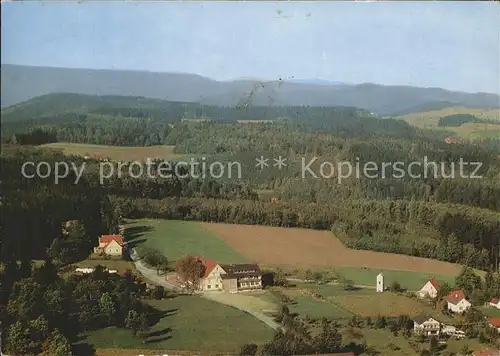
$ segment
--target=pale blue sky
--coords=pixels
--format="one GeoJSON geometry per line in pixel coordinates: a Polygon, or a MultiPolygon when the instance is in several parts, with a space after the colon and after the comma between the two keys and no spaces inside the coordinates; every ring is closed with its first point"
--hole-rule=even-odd
{"type": "Polygon", "coordinates": [[[123,2],[93,3],[24,3],[2,3],[2,63],[63,67],[118,69],[134,69],[167,72],[188,72],[223,80],[245,77],[275,79],[279,77],[316,78],[354,83],[400,84],[468,91],[499,92],[500,5],[486,2],[356,3],[352,2],[264,3],[197,2],[185,3],[127,3],[123,2]]]}

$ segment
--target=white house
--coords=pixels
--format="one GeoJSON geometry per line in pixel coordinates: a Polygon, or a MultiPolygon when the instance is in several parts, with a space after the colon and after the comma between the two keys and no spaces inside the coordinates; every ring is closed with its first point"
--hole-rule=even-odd
{"type": "Polygon", "coordinates": [[[500,333],[500,317],[494,317],[489,320],[489,323],[490,327],[495,328],[496,328],[499,333],[500,333]]]}
{"type": "MultiPolygon", "coordinates": [[[[200,280],[198,289],[204,291],[217,291],[236,292],[242,290],[247,290],[262,289],[262,273],[258,265],[254,264],[220,264],[215,261],[198,257],[198,258],[203,264],[205,268],[204,274],[200,280]]],[[[186,284],[181,281],[181,286],[186,284]]]]}
{"type": "Polygon", "coordinates": [[[422,298],[424,298],[428,296],[432,298],[436,298],[440,287],[439,282],[435,279],[434,278],[427,281],[427,282],[421,289],[418,293],[418,295],[422,298]]]}
{"type": "Polygon", "coordinates": [[[500,299],[496,298],[494,298],[489,302],[489,306],[496,307],[494,308],[500,309],[500,299]]]}
{"type": "Polygon", "coordinates": [[[449,310],[455,313],[463,313],[473,305],[470,302],[466,300],[463,290],[455,290],[450,293],[445,299],[449,310]]]}
{"type": "Polygon", "coordinates": [[[94,272],[94,268],[77,268],[76,267],[75,272],[77,272],[85,274],[89,274],[94,272]]]}
{"type": "Polygon", "coordinates": [[[414,332],[418,334],[422,334],[428,336],[436,335],[436,336],[440,334],[441,330],[441,323],[428,315],[424,314],[421,314],[411,319],[414,321],[414,332]]]}
{"type": "MultiPolygon", "coordinates": [[[[76,268],[75,271],[80,273],[87,274],[93,273],[95,270],[96,269],[91,267],[89,268],[76,268]]],[[[119,272],[116,270],[112,270],[106,269],[106,271],[110,274],[115,274],[119,272]]]]}
{"type": "Polygon", "coordinates": [[[441,333],[446,335],[460,339],[466,338],[465,337],[465,332],[461,330],[456,328],[455,326],[449,325],[443,325],[441,329],[441,333]]]}
{"type": "Polygon", "coordinates": [[[122,256],[124,249],[124,241],[122,235],[102,235],[99,239],[99,246],[94,248],[94,253],[100,253],[105,254],[111,256],[122,256]]]}
{"type": "Polygon", "coordinates": [[[384,292],[384,277],[383,273],[379,273],[376,278],[376,292],[384,292]]]}

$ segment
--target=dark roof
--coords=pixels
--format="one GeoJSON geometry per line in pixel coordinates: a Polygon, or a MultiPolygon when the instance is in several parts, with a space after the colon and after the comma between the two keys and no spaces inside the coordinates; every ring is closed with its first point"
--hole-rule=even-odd
{"type": "Polygon", "coordinates": [[[222,280],[233,279],[237,279],[237,276],[231,273],[227,274],[221,274],[221,278],[222,280]]]}
{"type": "Polygon", "coordinates": [[[238,274],[243,272],[244,271],[256,271],[254,272],[246,272],[249,273],[260,273],[260,269],[258,265],[256,264],[225,264],[220,266],[228,273],[233,273],[238,274]]]}
{"type": "Polygon", "coordinates": [[[432,319],[437,320],[431,316],[427,314],[420,314],[412,318],[412,319],[415,323],[419,324],[419,325],[428,320],[432,318],[432,319]]]}

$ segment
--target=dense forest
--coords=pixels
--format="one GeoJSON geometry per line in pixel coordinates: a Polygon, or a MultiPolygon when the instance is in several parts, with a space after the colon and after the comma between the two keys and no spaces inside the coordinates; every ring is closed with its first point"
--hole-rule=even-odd
{"type": "Polygon", "coordinates": [[[455,115],[450,115],[442,117],[438,120],[438,126],[453,126],[458,127],[465,123],[472,123],[495,124],[498,122],[494,120],[482,119],[470,114],[453,114],[455,115]]]}
{"type": "Polygon", "coordinates": [[[416,135],[415,130],[403,121],[397,120],[375,118],[369,111],[347,107],[315,107],[297,106],[277,107],[244,105],[233,107],[225,107],[207,106],[195,103],[186,103],[129,97],[98,97],[70,94],[58,94],[36,98],[24,103],[2,110],[2,142],[17,142],[17,135],[29,135],[35,130],[42,130],[48,132],[47,143],[55,141],[130,146],[147,146],[170,143],[168,134],[173,124],[178,123],[183,119],[193,119],[208,118],[214,122],[227,123],[234,123],[240,120],[273,120],[275,124],[290,123],[309,131],[334,131],[345,137],[405,137],[410,138],[416,135]]]}

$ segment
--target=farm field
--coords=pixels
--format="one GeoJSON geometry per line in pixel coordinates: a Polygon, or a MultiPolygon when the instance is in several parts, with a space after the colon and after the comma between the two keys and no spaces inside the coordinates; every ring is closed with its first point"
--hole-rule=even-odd
{"type": "Polygon", "coordinates": [[[422,128],[429,128],[437,126],[437,124],[440,118],[445,116],[459,114],[470,114],[482,119],[487,119],[500,121],[500,114],[498,110],[492,109],[491,110],[460,107],[450,107],[439,110],[435,110],[424,112],[411,113],[406,115],[399,116],[395,118],[404,120],[414,126],[422,128]]]}
{"type": "MultiPolygon", "coordinates": [[[[361,335],[361,339],[366,341],[367,345],[374,347],[382,355],[395,356],[404,355],[413,356],[417,354],[413,349],[405,338],[400,336],[396,337],[388,330],[382,329],[353,329],[361,335]]],[[[344,343],[354,342],[355,343],[359,343],[360,339],[354,336],[349,330],[345,330],[342,334],[344,343]]]]}
{"type": "Polygon", "coordinates": [[[134,337],[129,330],[111,327],[83,334],[83,341],[92,344],[97,348],[151,349],[174,350],[210,350],[216,352],[236,352],[242,345],[250,340],[258,344],[267,343],[273,336],[273,330],[251,316],[234,308],[227,306],[196,296],[181,296],[171,299],[147,302],[160,311],[166,312],[167,316],[162,317],[158,323],[152,327],[146,343],[134,337]]]}
{"type": "Polygon", "coordinates": [[[218,235],[237,252],[245,256],[250,260],[267,265],[276,265],[293,266],[297,268],[350,267],[358,267],[382,270],[395,270],[416,272],[433,275],[445,275],[454,276],[458,274],[461,268],[459,265],[429,259],[379,252],[355,250],[347,248],[329,231],[244,225],[201,223],[206,230],[218,235]]]}
{"type": "Polygon", "coordinates": [[[145,219],[143,220],[137,220],[127,224],[124,236],[126,240],[134,246],[139,253],[145,248],[154,248],[161,252],[172,262],[179,259],[188,254],[191,254],[213,259],[220,262],[231,263],[243,263],[248,262],[247,258],[235,251],[228,245],[215,233],[208,230],[202,225],[196,222],[191,222],[172,220],[163,220],[145,219]]]}
{"type": "Polygon", "coordinates": [[[388,287],[394,282],[398,282],[402,287],[412,291],[420,290],[420,289],[429,279],[434,278],[441,282],[446,282],[453,285],[455,280],[455,275],[443,275],[435,273],[414,272],[383,269],[362,268],[346,267],[337,267],[333,269],[339,277],[348,279],[353,281],[357,284],[364,285],[375,285],[376,276],[381,272],[384,274],[384,282],[388,287]]]}
{"type": "Polygon", "coordinates": [[[159,249],[172,262],[188,254],[200,255],[221,262],[234,263],[257,262],[263,267],[282,267],[285,271],[297,268],[332,271],[341,278],[351,279],[355,284],[373,286],[377,274],[383,271],[387,287],[395,280],[404,288],[417,291],[430,278],[435,278],[442,282],[453,283],[456,275],[460,272],[461,266],[439,261],[394,254],[348,249],[328,231],[257,226],[218,224],[156,219],[131,220],[127,225],[125,237],[139,252],[145,248],[159,249]]]}
{"type": "Polygon", "coordinates": [[[290,312],[299,314],[301,316],[306,316],[317,319],[325,317],[336,319],[349,319],[356,314],[352,313],[326,300],[318,300],[302,293],[300,288],[288,288],[284,289],[280,288],[280,289],[269,292],[260,296],[261,299],[269,303],[273,303],[275,306],[275,310],[279,310],[282,303],[279,297],[279,294],[285,295],[291,298],[295,302],[289,306],[290,312]]]}
{"type": "Polygon", "coordinates": [[[492,124],[470,123],[465,123],[460,126],[456,127],[452,126],[439,126],[432,127],[432,130],[452,132],[457,136],[466,139],[496,138],[500,137],[500,124],[492,124]]]}
{"type": "Polygon", "coordinates": [[[127,160],[131,161],[135,160],[142,161],[148,158],[163,158],[169,160],[178,158],[182,156],[174,153],[173,152],[174,146],[170,146],[164,145],[160,146],[140,147],[131,147],[109,146],[103,145],[83,144],[56,142],[58,143],[53,143],[41,145],[40,147],[61,150],[66,154],[70,155],[87,156],[101,156],[108,157],[113,160],[127,160]]]}
{"type": "MultiPolygon", "coordinates": [[[[362,340],[366,341],[366,344],[373,347],[380,352],[380,355],[395,356],[405,355],[412,356],[420,354],[421,350],[428,349],[429,347],[429,342],[421,343],[417,344],[420,352],[415,351],[411,346],[406,338],[399,336],[395,337],[388,329],[355,329],[359,334],[362,340]]],[[[484,348],[486,346],[473,339],[465,339],[463,340],[448,340],[446,345],[443,344],[444,350],[454,354],[459,352],[466,344],[470,350],[476,351],[484,348]]],[[[353,336],[349,330],[345,330],[343,333],[343,339],[344,343],[352,342],[359,343],[360,339],[353,336]]]]}
{"type": "Polygon", "coordinates": [[[438,311],[433,310],[432,307],[425,305],[417,300],[391,292],[377,293],[373,290],[371,294],[356,294],[355,291],[348,295],[343,295],[327,297],[327,300],[358,316],[367,317],[375,317],[379,315],[388,316],[394,316],[405,315],[414,316],[423,313],[430,314],[442,322],[450,320],[438,311]]]}

